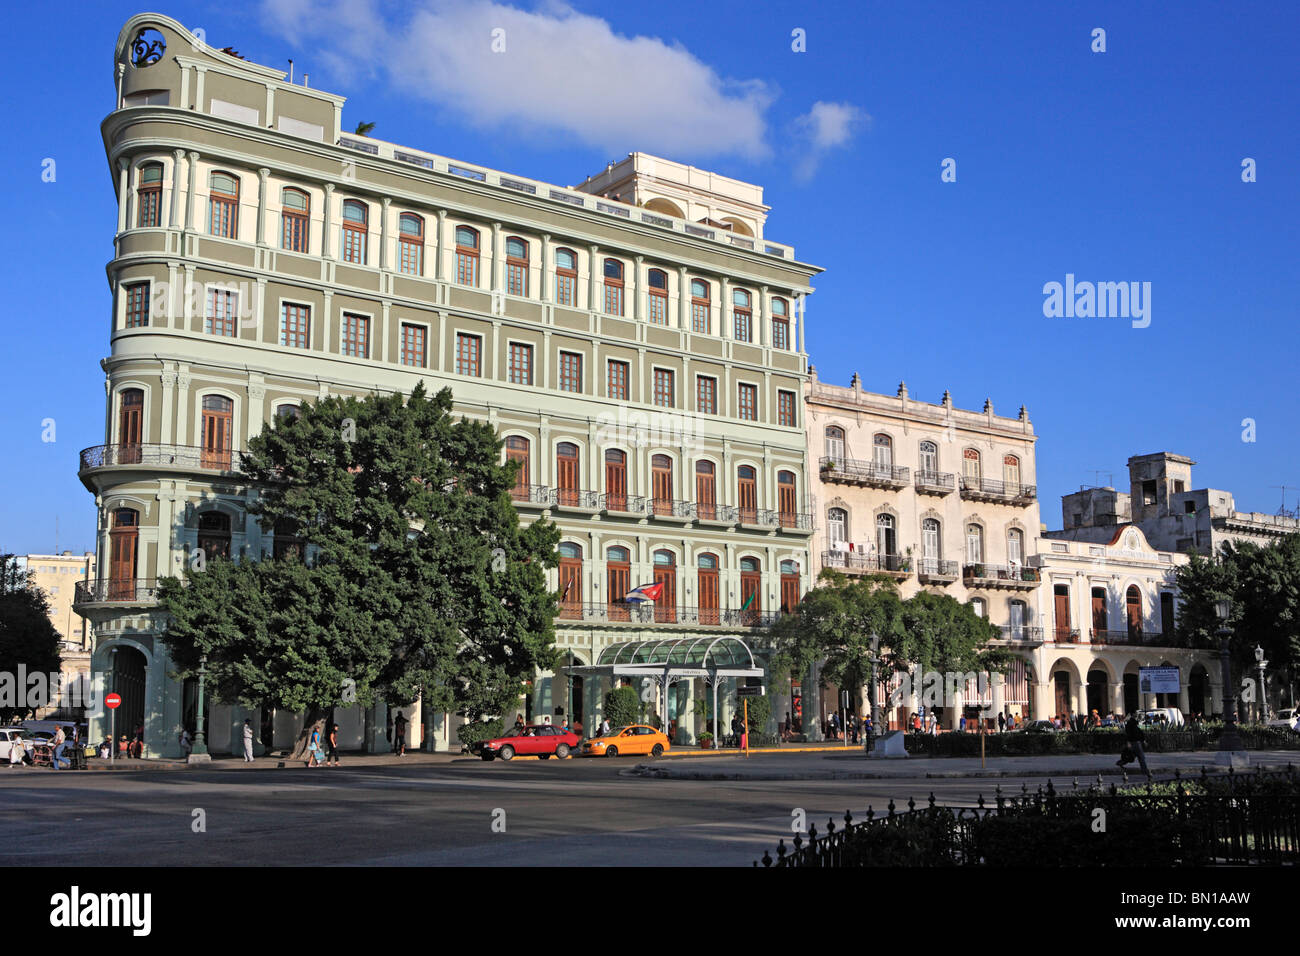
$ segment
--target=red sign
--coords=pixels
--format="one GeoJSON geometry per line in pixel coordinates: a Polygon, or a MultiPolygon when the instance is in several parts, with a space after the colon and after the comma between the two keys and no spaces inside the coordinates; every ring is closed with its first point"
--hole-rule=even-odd
{"type": "Polygon", "coordinates": [[[122,700],[119,694],[115,693],[109,693],[105,699],[105,705],[110,709],[115,709],[120,706],[122,700]]]}

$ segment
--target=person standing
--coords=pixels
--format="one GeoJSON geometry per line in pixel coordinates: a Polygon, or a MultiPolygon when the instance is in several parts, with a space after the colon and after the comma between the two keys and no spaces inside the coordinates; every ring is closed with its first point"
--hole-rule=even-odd
{"type": "Polygon", "coordinates": [[[26,753],[25,746],[21,738],[15,735],[11,738],[9,760],[9,765],[11,769],[15,766],[21,765],[24,761],[26,753]]]}
{"type": "Polygon", "coordinates": [[[183,756],[188,759],[192,751],[192,742],[188,728],[183,728],[179,741],[183,756]]]}
{"type": "Polygon", "coordinates": [[[319,728],[313,727],[310,737],[308,750],[309,754],[309,759],[306,765],[309,768],[318,767],[322,765],[321,757],[322,753],[320,743],[321,734],[319,728]]]}
{"type": "MultiPolygon", "coordinates": [[[[338,767],[340,764],[337,746],[338,730],[338,724],[331,724],[327,738],[326,766],[331,766],[338,767]]],[[[248,743],[246,752],[251,755],[251,743],[248,743]]]]}
{"type": "Polygon", "coordinates": [[[67,769],[61,765],[67,763],[69,764],[62,756],[67,744],[63,726],[59,725],[52,740],[53,753],[52,760],[52,769],[67,769]]]}
{"type": "Polygon", "coordinates": [[[399,757],[404,755],[406,743],[405,737],[407,724],[407,720],[403,714],[399,711],[394,719],[394,736],[393,740],[394,752],[399,757]]]}
{"type": "MultiPolygon", "coordinates": [[[[1143,772],[1150,780],[1151,776],[1146,760],[1143,745],[1145,741],[1145,735],[1138,723],[1136,715],[1131,714],[1125,726],[1125,737],[1128,747],[1132,750],[1140,765],[1143,772]]],[[[1117,766],[1124,766],[1125,762],[1121,756],[1121,760],[1117,761],[1117,766]]]]}
{"type": "Polygon", "coordinates": [[[999,712],[997,720],[999,733],[1004,733],[1006,730],[1006,718],[1005,713],[999,712]]]}
{"type": "Polygon", "coordinates": [[[967,722],[966,717],[963,713],[959,720],[959,732],[965,732],[967,727],[967,722]]]}
{"type": "Polygon", "coordinates": [[[601,720],[600,731],[600,736],[608,736],[610,732],[611,728],[610,724],[607,718],[601,720]]]}
{"type": "Polygon", "coordinates": [[[243,744],[244,762],[253,762],[253,740],[254,734],[251,719],[245,718],[242,732],[243,736],[243,744]]]}

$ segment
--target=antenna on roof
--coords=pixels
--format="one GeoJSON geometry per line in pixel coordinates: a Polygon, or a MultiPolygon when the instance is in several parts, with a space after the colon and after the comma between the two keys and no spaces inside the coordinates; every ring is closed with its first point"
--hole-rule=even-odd
{"type": "Polygon", "coordinates": [[[1283,485],[1279,486],[1269,486],[1282,491],[1282,502],[1276,514],[1279,516],[1290,517],[1294,518],[1300,516],[1300,506],[1296,509],[1287,509],[1285,502],[1286,498],[1285,494],[1288,486],[1283,485]]]}

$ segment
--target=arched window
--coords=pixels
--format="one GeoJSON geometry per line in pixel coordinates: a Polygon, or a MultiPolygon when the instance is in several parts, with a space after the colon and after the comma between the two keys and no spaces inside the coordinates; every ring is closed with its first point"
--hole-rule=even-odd
{"type": "Polygon", "coordinates": [[[118,434],[118,462],[122,464],[136,464],[141,462],[142,456],[141,452],[144,394],[141,389],[132,388],[123,390],[120,395],[120,412],[118,434]]]}
{"type": "Polygon", "coordinates": [[[113,511],[110,533],[110,559],[108,591],[107,596],[109,601],[133,600],[135,596],[138,544],[138,512],[124,507],[113,511]]]}
{"type": "Polygon", "coordinates": [[[1009,618],[1009,637],[1013,640],[1023,640],[1027,638],[1025,631],[1026,626],[1029,622],[1027,605],[1023,600],[1013,599],[1008,602],[1009,618]]]}
{"type": "Polygon", "coordinates": [[[202,440],[201,467],[210,469],[229,470],[231,466],[231,453],[233,429],[233,400],[219,395],[205,395],[202,400],[202,440]]]}
{"type": "Polygon", "coordinates": [[[845,509],[836,507],[828,510],[827,515],[827,535],[830,551],[847,551],[848,531],[848,514],[845,509]]]}
{"type": "Polygon", "coordinates": [[[559,504],[573,506],[579,504],[579,451],[577,445],[569,442],[562,442],[557,445],[557,488],[559,504]]]}
{"type": "Polygon", "coordinates": [[[457,267],[456,283],[473,287],[478,287],[479,243],[479,231],[467,226],[458,226],[455,231],[455,236],[457,267]]]}
{"type": "Polygon", "coordinates": [[[137,193],[138,210],[137,223],[138,227],[158,227],[160,223],[160,213],[163,172],[162,164],[151,163],[142,166],[139,171],[139,183],[137,193]]]}
{"type": "Polygon", "coordinates": [[[507,462],[518,462],[518,469],[515,484],[511,491],[512,498],[516,500],[529,500],[530,494],[530,471],[529,467],[530,449],[530,442],[526,437],[516,435],[507,437],[505,443],[507,462]]]}
{"type": "Polygon", "coordinates": [[[1140,590],[1136,585],[1130,585],[1126,590],[1125,598],[1128,633],[1130,637],[1138,637],[1142,634],[1143,626],[1143,614],[1140,590]]]}
{"type": "Polygon", "coordinates": [[[282,233],[282,249],[305,254],[308,250],[310,213],[310,199],[308,193],[301,190],[287,187],[282,190],[281,203],[282,233]]]}
{"type": "Polygon", "coordinates": [[[398,222],[399,257],[399,269],[402,273],[421,276],[424,269],[424,218],[410,212],[400,214],[398,222]]]}
{"type": "Polygon", "coordinates": [[[617,449],[608,449],[605,453],[605,475],[606,509],[616,511],[628,511],[626,457],[625,452],[617,449]]]}
{"type": "Polygon", "coordinates": [[[566,248],[558,248],[555,254],[556,276],[556,304],[573,307],[576,301],[577,259],[575,252],[566,248]]]}
{"type": "Polygon", "coordinates": [[[200,514],[198,521],[198,547],[203,553],[206,560],[210,561],[219,558],[229,559],[231,555],[231,524],[229,516],[219,511],[208,511],[200,514]]]}
{"type": "Polygon", "coordinates": [[[790,330],[788,304],[784,298],[777,297],[772,299],[771,305],[772,317],[772,348],[784,350],[790,350],[790,330]]]}
{"type": "Polygon", "coordinates": [[[980,618],[987,618],[987,608],[986,601],[981,598],[972,598],[969,603],[973,613],[980,618]]]}
{"type": "Polygon", "coordinates": [[[1010,529],[1007,536],[1008,548],[1008,561],[1010,565],[1017,566],[1023,563],[1024,559],[1024,537],[1023,532],[1018,529],[1010,529]]]}
{"type": "Polygon", "coordinates": [[[610,620],[629,621],[631,607],[625,599],[631,589],[630,574],[630,553],[628,549],[620,546],[613,546],[606,549],[607,592],[606,597],[607,613],[610,620]]]}
{"type": "Polygon", "coordinates": [[[653,568],[654,583],[662,586],[661,592],[655,602],[654,620],[658,623],[676,623],[676,556],[671,550],[661,549],[653,553],[653,568]]]}
{"type": "Polygon", "coordinates": [[[963,451],[963,468],[962,472],[963,486],[976,490],[980,490],[981,466],[980,453],[974,449],[968,448],[963,451]]]}
{"type": "Polygon", "coordinates": [[[604,310],[607,314],[619,316],[623,316],[624,266],[620,261],[612,258],[605,258],[603,270],[604,278],[604,310]]]}
{"type": "Polygon", "coordinates": [[[1020,461],[1018,457],[1009,454],[1004,456],[1003,465],[1003,477],[1005,492],[1011,495],[1018,495],[1020,490],[1020,461]]]}
{"type": "Polygon", "coordinates": [[[792,613],[799,602],[799,564],[793,560],[782,560],[780,564],[780,609],[783,614],[792,613]]]}
{"type": "Polygon", "coordinates": [[[239,179],[231,174],[223,172],[211,172],[209,179],[209,235],[233,239],[237,239],[237,226],[239,195],[239,179]]]}
{"type": "Polygon", "coordinates": [[[696,492],[697,514],[700,519],[707,520],[713,520],[717,518],[716,502],[716,470],[713,462],[705,460],[698,460],[695,468],[696,480],[696,492]]]}
{"type": "Polygon", "coordinates": [[[931,441],[921,441],[919,448],[919,459],[921,476],[925,479],[933,480],[937,476],[938,468],[938,455],[937,444],[931,441]]]}
{"type": "Polygon", "coordinates": [[[735,340],[743,342],[752,342],[752,310],[750,293],[741,289],[735,289],[733,293],[733,311],[735,340]]]}
{"type": "Polygon", "coordinates": [[[877,533],[877,547],[882,569],[897,570],[891,566],[888,559],[898,554],[897,547],[896,522],[892,515],[886,514],[877,515],[876,523],[877,533]]]}
{"type": "Polygon", "coordinates": [[[301,413],[300,409],[297,405],[289,404],[281,404],[275,407],[275,419],[280,420],[290,421],[299,419],[301,413]]]}
{"type": "Polygon", "coordinates": [[[560,617],[567,619],[581,619],[583,615],[582,575],[583,569],[583,551],[581,545],[573,542],[561,542],[558,547],[559,565],[560,617]]]}
{"type": "Polygon", "coordinates": [[[794,527],[797,522],[797,488],[795,474],[790,471],[783,470],[777,473],[778,509],[779,520],[782,527],[794,527]]]}
{"type": "Polygon", "coordinates": [[[655,324],[668,325],[668,283],[666,271],[658,269],[650,269],[648,275],[649,320],[655,324]]]}
{"type": "Polygon", "coordinates": [[[508,237],[506,241],[506,290],[508,294],[523,297],[528,296],[528,244],[523,239],[516,237],[508,237]]]}
{"type": "Polygon", "coordinates": [[[690,284],[691,296],[692,331],[699,333],[709,333],[711,329],[710,310],[710,290],[708,282],[698,279],[693,279],[690,284]]]}
{"type": "Polygon", "coordinates": [[[942,556],[941,526],[938,519],[932,518],[927,518],[922,521],[922,571],[933,574],[941,571],[939,566],[942,556]]]}
{"type": "Polygon", "coordinates": [[[742,465],[737,469],[737,482],[739,519],[743,523],[748,523],[752,524],[757,522],[757,504],[756,471],[752,466],[742,465]]]}
{"type": "Polygon", "coordinates": [[[966,529],[967,551],[967,562],[972,565],[982,564],[984,559],[983,534],[983,528],[977,524],[969,524],[966,529]]]}
{"type": "Polygon", "coordinates": [[[876,434],[873,438],[873,464],[876,472],[886,478],[892,478],[893,454],[892,439],[886,434],[876,434]]]}
{"type": "Polygon", "coordinates": [[[837,463],[842,462],[845,456],[845,434],[843,428],[836,426],[827,426],[824,431],[825,443],[825,455],[837,463]]]}
{"type": "Polygon", "coordinates": [[[366,204],[358,200],[345,200],[343,204],[342,219],[342,258],[345,263],[366,264],[367,258],[368,209],[366,204]]]}
{"type": "Polygon", "coordinates": [[[668,455],[658,454],[652,457],[652,501],[653,513],[657,515],[669,515],[673,513],[673,485],[672,460],[668,455]]]}
{"type": "Polygon", "coordinates": [[[749,627],[758,622],[762,604],[761,591],[761,562],[755,557],[741,557],[740,562],[740,623],[749,627]]]}

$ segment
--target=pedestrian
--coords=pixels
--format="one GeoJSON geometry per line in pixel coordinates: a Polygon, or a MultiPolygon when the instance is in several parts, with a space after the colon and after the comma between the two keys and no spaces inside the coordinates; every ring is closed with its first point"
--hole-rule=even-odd
{"type": "Polygon", "coordinates": [[[1122,767],[1133,757],[1128,756],[1129,751],[1137,758],[1143,772],[1150,780],[1152,776],[1147,765],[1143,745],[1145,741],[1145,735],[1138,723],[1136,715],[1131,714],[1125,726],[1125,734],[1126,744],[1125,751],[1116,765],[1122,767]]]}
{"type": "Polygon", "coordinates": [[[129,755],[128,751],[129,747],[127,735],[121,735],[118,744],[118,753],[120,758],[125,758],[129,755]]]}
{"type": "Polygon", "coordinates": [[[65,769],[70,768],[70,763],[63,758],[63,753],[67,745],[66,735],[62,726],[56,726],[56,731],[52,743],[53,750],[52,763],[52,769],[65,769]],[[62,767],[61,764],[67,764],[67,767],[62,767]]]}
{"type": "Polygon", "coordinates": [[[1006,716],[1001,712],[999,712],[997,720],[998,724],[999,733],[1002,733],[1006,731],[1006,716]]]}
{"type": "Polygon", "coordinates": [[[601,720],[600,731],[600,736],[607,736],[610,734],[611,728],[610,724],[607,718],[601,720]]]}
{"type": "Polygon", "coordinates": [[[135,731],[132,756],[137,759],[142,758],[144,737],[144,726],[140,723],[135,731]]]}
{"type": "Polygon", "coordinates": [[[967,720],[964,714],[959,718],[959,728],[958,728],[960,732],[965,732],[967,727],[967,720]]]}
{"type": "Polygon", "coordinates": [[[920,733],[922,729],[920,713],[913,714],[912,723],[913,732],[920,733]]]}
{"type": "Polygon", "coordinates": [[[26,756],[26,751],[25,746],[21,738],[15,735],[11,738],[9,758],[9,766],[11,769],[15,766],[21,765],[24,761],[26,756]]]}
{"type": "Polygon", "coordinates": [[[873,737],[873,724],[871,716],[869,714],[864,717],[864,733],[868,741],[873,737]]]}
{"type": "MultiPolygon", "coordinates": [[[[326,765],[337,767],[340,765],[337,746],[338,730],[338,724],[332,724],[327,737],[327,742],[326,765]]],[[[251,738],[246,744],[246,758],[251,760],[251,738]]]]}
{"type": "Polygon", "coordinates": [[[313,727],[309,740],[308,753],[309,751],[309,759],[306,765],[309,768],[318,767],[322,765],[322,752],[320,742],[321,735],[319,727],[313,727]]]}
{"type": "Polygon", "coordinates": [[[253,762],[253,746],[254,734],[250,719],[246,718],[243,727],[243,746],[244,762],[253,762]]]}
{"type": "Polygon", "coordinates": [[[517,728],[522,728],[525,724],[522,714],[517,713],[516,720],[514,726],[517,728]]]}
{"type": "Polygon", "coordinates": [[[99,758],[103,760],[110,760],[112,749],[111,739],[105,738],[101,743],[99,747],[98,754],[99,758]]]}
{"type": "Polygon", "coordinates": [[[406,743],[405,735],[406,735],[407,720],[403,714],[399,711],[394,719],[394,731],[393,746],[395,754],[399,757],[404,755],[406,743]]]}
{"type": "Polygon", "coordinates": [[[183,728],[179,741],[183,756],[188,758],[192,751],[192,740],[188,728],[183,728]]]}

